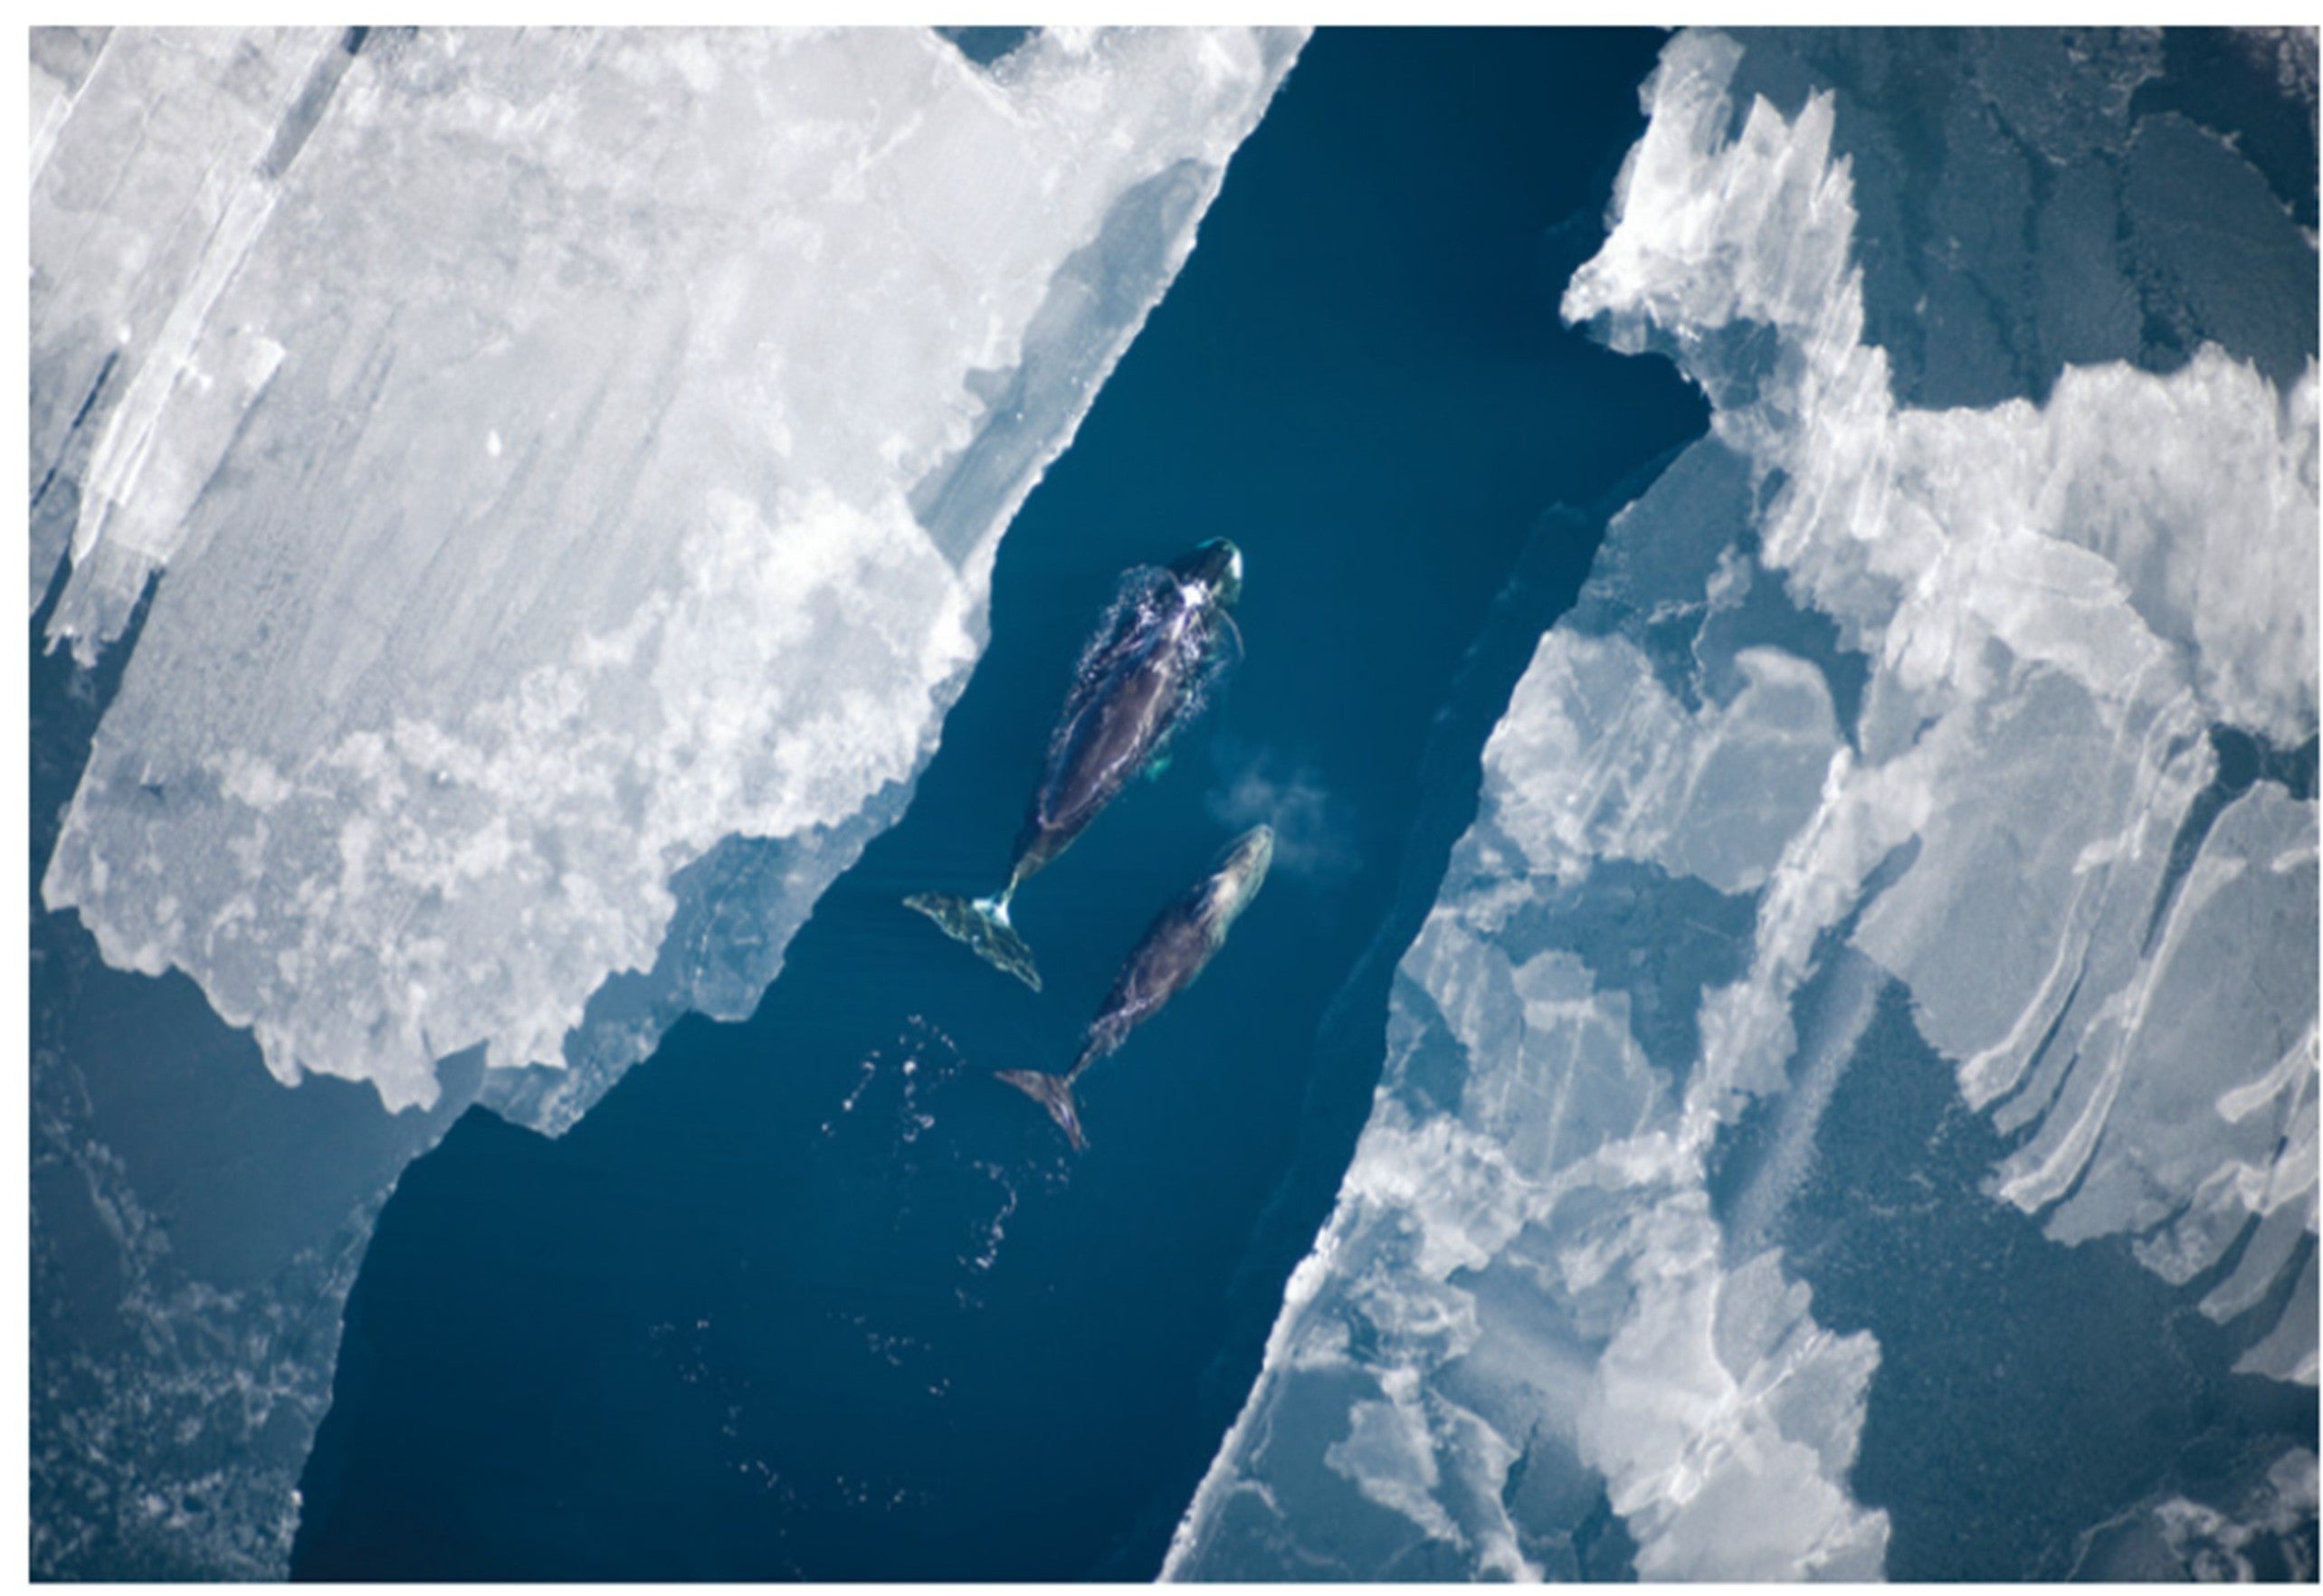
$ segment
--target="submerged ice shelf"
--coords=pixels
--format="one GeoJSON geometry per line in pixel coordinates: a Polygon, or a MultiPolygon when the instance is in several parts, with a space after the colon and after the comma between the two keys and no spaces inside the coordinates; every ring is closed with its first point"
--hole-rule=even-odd
{"type": "MultiPolygon", "coordinates": [[[[1335,1211],[1289,1287],[1257,1383],[1178,1529],[1168,1577],[1871,1578],[1882,1572],[1892,1524],[1849,1485],[1882,1353],[1869,1331],[1833,1335],[1781,1250],[1781,1212],[1813,1161],[1819,1119],[1889,990],[2012,1148],[1982,1182],[2065,1246],[2111,1237],[2247,1344],[2237,1371],[2312,1387],[2315,1378],[2317,812],[2309,776],[2225,779],[2222,746],[2310,752],[2316,734],[2317,427],[2312,240],[2278,206],[2249,212],[2228,144],[2172,112],[2132,121],[2131,91],[2161,69],[2152,40],[2114,39],[2042,63],[2046,37],[1970,41],[1911,82],[1966,81],[2002,104],[2032,61],[2043,108],[1980,175],[1963,117],[1943,190],[2004,193],[2027,147],[2062,170],[2041,218],[2068,242],[2127,240],[2145,280],[2090,260],[2078,286],[2012,278],[1962,232],[1884,271],[1948,309],[1956,276],[2004,280],[1994,316],[2023,318],[2015,347],[2111,357],[1978,378],[2042,394],[1945,409],[1899,403],[1899,389],[1969,381],[1927,360],[1906,375],[1869,336],[1859,219],[1893,216],[1912,168],[1834,155],[1833,80],[1906,72],[1907,44],[1861,35],[1808,71],[1781,43],[1694,32],[1672,42],[1645,94],[1652,120],[1618,182],[1612,236],[1569,287],[1565,311],[1621,349],[1671,356],[1713,400],[1713,431],[1614,522],[1582,600],[1542,641],[1487,749],[1480,810],[1396,979],[1385,1075],[1335,1211]],[[2181,348],[2107,347],[2084,321],[2094,296],[2183,311],[2181,348]],[[1736,1189],[1713,1190],[1721,1149],[1748,1112],[1766,1149],[1736,1189]],[[2207,227],[2250,257],[2231,280],[2201,258],[2207,227]],[[2114,210],[2074,187],[2104,141],[2114,210]],[[2308,310],[2236,301],[2303,277],[2308,310]],[[1740,83],[1790,84],[1787,112],[1740,83]]],[[[2276,1460],[2289,1525],[2314,1518],[2314,1455],[2294,1445],[2276,1460]]],[[[2290,88],[2313,114],[2313,36],[2290,88]]]]}
{"type": "MultiPolygon", "coordinates": [[[[121,31],[34,33],[31,349],[34,594],[71,558],[46,632],[90,663],[153,596],[41,879],[46,908],[74,911],[109,965],[186,974],[285,1084],[312,1073],[359,1082],[398,1117],[328,1099],[354,1155],[290,1195],[281,1257],[243,1261],[230,1291],[202,1277],[200,1240],[143,1223],[157,1170],[119,1152],[144,1140],[136,1098],[92,1094],[62,1043],[35,1050],[42,1157],[68,1175],[35,1197],[38,1257],[91,1205],[113,1235],[119,1269],[43,1274],[34,1288],[130,1330],[99,1353],[35,1334],[35,1571],[280,1573],[296,1475],[328,1392],[338,1306],[393,1173],[473,1097],[545,1131],[567,1126],[685,1010],[746,1014],[821,891],[900,810],[981,646],[996,540],[1190,251],[1199,217],[1299,49],[1295,31],[1051,31],[981,66],[931,32],[121,31]],[[282,1391],[234,1419],[200,1408],[252,1360],[278,1367],[282,1391]]],[[[238,1168],[284,1156],[225,1124],[205,1155],[238,1168]]]]}

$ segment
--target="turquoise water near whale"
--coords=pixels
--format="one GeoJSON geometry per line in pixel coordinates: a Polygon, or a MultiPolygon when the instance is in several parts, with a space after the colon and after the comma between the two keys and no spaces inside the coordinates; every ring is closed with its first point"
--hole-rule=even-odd
{"type": "MultiPolygon", "coordinates": [[[[754,1018],[737,1026],[689,1018],[575,1130],[553,1143],[475,1110],[402,1179],[349,1304],[332,1409],[309,1462],[294,1572],[317,1578],[1147,1578],[1252,1377],[1285,1279],[1328,1205],[1378,1071],[1388,976],[1474,803],[1478,751],[1540,631],[1578,588],[1607,513],[1705,423],[1702,406],[1665,363],[1618,358],[1561,327],[1555,305],[1569,270],[1591,252],[1659,37],[1625,33],[1322,32],[1233,166],[1191,261],[1002,546],[990,644],[905,815],[824,898],[754,1018]],[[900,905],[908,893],[997,886],[1071,664],[1125,566],[1168,559],[1214,536],[1245,550],[1244,661],[1204,717],[1015,905],[1046,982],[1038,996],[977,963],[900,905]],[[1262,819],[1281,836],[1269,885],[1203,979],[1083,1082],[1084,1158],[992,1070],[1063,1068],[1125,951],[1235,831],[1262,819]]],[[[1622,1572],[1617,1524],[1594,1572],[1622,1572]]]]}

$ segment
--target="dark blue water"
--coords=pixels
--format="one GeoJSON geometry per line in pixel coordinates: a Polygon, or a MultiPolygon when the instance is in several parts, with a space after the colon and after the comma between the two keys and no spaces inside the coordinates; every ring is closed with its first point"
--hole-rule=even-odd
{"type": "Polygon", "coordinates": [[[1247,1389],[1286,1274],[1326,1211],[1377,1073],[1388,969],[1433,893],[1443,850],[1473,810],[1477,751],[1541,627],[1573,595],[1622,486],[1704,425],[1704,411],[1662,362],[1614,358],[1563,330],[1554,310],[1566,275],[1591,250],[1658,40],[1644,33],[1362,31],[1319,34],[1233,169],[1187,268],[1006,538],[995,578],[991,642],[907,814],[825,898],[747,1024],[688,1020],[573,1133],[552,1143],[474,1111],[404,1177],[349,1304],[334,1406],[309,1467],[295,1572],[314,1578],[1146,1578],[1247,1389]],[[1039,997],[984,966],[900,906],[908,892],[996,886],[1074,656],[1123,570],[1220,535],[1246,550],[1245,663],[1163,774],[1128,793],[1016,905],[1047,981],[1039,997]],[[991,1069],[1063,1067],[1123,954],[1236,829],[1263,817],[1284,833],[1274,876],[1207,974],[1083,1083],[1084,1157],[991,1069]]]}
{"type": "MultiPolygon", "coordinates": [[[[1834,1335],[1869,1328],[1881,1349],[1850,1487],[1861,1503],[1890,1513],[1887,1574],[1899,1582],[2175,1578],[2175,1564],[2109,1566],[2103,1555],[2109,1537],[2140,1529],[2128,1506],[2176,1494],[2226,1504],[2293,1445],[2314,1445],[2318,1412],[2314,1390],[2231,1371],[2236,1359],[2277,1321],[2280,1301],[2221,1327],[2194,1306],[2240,1262],[2241,1246],[2181,1290],[2138,1263],[2126,1237],[2061,1247],[2042,1237],[2039,1222],[1978,1189],[2009,1148],[1989,1123],[1960,1102],[1953,1069],[1918,1037],[1901,989],[1891,985],[1818,1128],[1812,1172],[1781,1226],[1786,1268],[1812,1286],[1816,1319],[1834,1335]]],[[[2312,1516],[2255,1537],[2246,1550],[2261,1579],[2299,1578],[2283,1561],[2287,1546],[2316,1566],[2312,1516]]],[[[2287,1295],[2299,1271],[2295,1259],[2278,1290],[2287,1295]]]]}

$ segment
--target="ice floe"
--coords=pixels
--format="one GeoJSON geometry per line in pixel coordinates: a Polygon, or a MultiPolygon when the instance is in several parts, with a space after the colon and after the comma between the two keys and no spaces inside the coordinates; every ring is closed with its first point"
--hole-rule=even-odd
{"type": "MultiPolygon", "coordinates": [[[[30,297],[33,593],[54,593],[48,639],[111,666],[141,594],[153,596],[42,883],[116,967],[186,974],[282,1080],[334,1076],[284,1093],[176,981],[139,983],[123,1011],[177,1027],[90,1045],[90,1006],[123,990],[58,915],[36,920],[45,1002],[34,1045],[33,1569],[44,1577],[281,1577],[297,1521],[296,1481],[329,1394],[341,1309],[378,1210],[402,1169],[478,1097],[538,1129],[566,1127],[687,1009],[747,1014],[823,889],[900,810],[981,643],[996,540],[1184,261],[1228,160],[1297,55],[1296,30],[1049,30],[979,65],[936,33],[904,30],[121,30],[33,32],[30,297]]],[[[51,708],[68,721],[90,697],[83,677],[51,708]]]]}
{"type": "Polygon", "coordinates": [[[481,1041],[491,1065],[559,1064],[589,997],[614,972],[650,970],[679,907],[670,882],[730,836],[795,840],[805,851],[767,914],[810,903],[914,776],[978,650],[995,539],[1192,244],[1194,224],[1295,51],[1296,36],[1175,31],[1045,33],[985,72],[931,33],[871,30],[818,33],[115,33],[89,67],[33,190],[34,470],[83,447],[69,581],[50,629],[86,653],[114,635],[153,573],[167,572],[43,883],[50,906],[76,908],[116,964],[192,974],[222,1016],[252,1029],[282,1079],[312,1069],[373,1081],[390,1107],[432,1101],[435,1059],[481,1041]]]}
{"type": "MultiPolygon", "coordinates": [[[[1985,1184],[2066,1245],[2112,1235],[2222,1322],[2275,1305],[2241,1367],[2284,1380],[2315,1381],[2317,808],[2278,778],[2227,779],[2222,738],[2287,753],[2316,736],[2317,391],[2313,356],[2286,386],[2225,347],[2064,368],[2044,400],[1928,410],[1899,402],[1887,349],[1868,340],[1852,165],[1833,154],[1834,96],[1804,92],[1793,111],[1732,91],[1744,45],[1699,31],[1672,41],[1645,93],[1651,123],[1619,176],[1611,237],[1569,285],[1564,311],[1619,348],[1671,356],[1713,400],[1712,432],[1612,525],[1590,588],[1541,642],[1486,751],[1483,800],[1395,988],[1388,1056],[1373,1115],[1316,1250],[1294,1277],[1257,1382],[1177,1532],[1170,1577],[1604,1575],[1607,1510],[1626,1528],[1636,1573],[1662,1578],[1876,1577],[1889,1519],[1855,1503],[1847,1483],[1880,1353],[1869,1334],[1832,1335],[1775,1245],[1779,1211],[1884,983],[1900,983],[1923,1038],[1956,1064],[1962,1097],[2018,1139],[1985,1184]],[[1722,964],[1659,936],[1688,878],[1750,909],[1751,933],[1722,964]],[[1772,1151],[1721,1221],[1704,1173],[1718,1139],[1756,1103],[1773,1113],[1772,1151]],[[1642,1024],[1647,1011],[1693,1014],[1691,1032],[1642,1024]]],[[[2090,60],[2095,92],[2117,111],[2150,64],[2090,60]]],[[[2269,261],[2313,284],[2312,250],[2281,216],[2269,261]]],[[[2172,1545],[2209,1522],[2164,1506],[2172,1545]]],[[[1968,270],[1956,240],[1922,269],[1968,270]]]]}

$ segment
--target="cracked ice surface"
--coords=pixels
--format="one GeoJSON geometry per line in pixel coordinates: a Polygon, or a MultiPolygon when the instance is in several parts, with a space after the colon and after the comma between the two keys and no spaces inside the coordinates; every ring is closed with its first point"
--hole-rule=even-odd
{"type": "MultiPolygon", "coordinates": [[[[2165,373],[2118,363],[2065,367],[2045,402],[1933,411],[1899,405],[1885,349],[1867,342],[1852,166],[1833,157],[1833,98],[1806,94],[1794,116],[1730,91],[1743,49],[1716,33],[1676,39],[1645,92],[1652,120],[1617,184],[1615,226],[1564,306],[1618,348],[1671,354],[1714,400],[1713,432],[1616,520],[1576,612],[1545,635],[1486,751],[1480,809],[1395,983],[1383,1083],[1332,1216],[1288,1290],[1258,1382],[1178,1529],[1171,1577],[1603,1575],[1608,1511],[1629,1534],[1639,1575],[1663,1578],[1870,1577],[1881,1572],[1888,1518],[1854,1504],[1846,1483],[1880,1354],[1868,1334],[1833,1336],[1769,1237],[1882,986],[1901,983],[1925,1040],[1955,1062],[1964,1099],[2022,1138],[1986,1184],[2065,1243],[2118,1235],[2165,1280],[2185,1284],[2248,1246],[2200,1306],[2222,1323],[2278,1304],[2240,1369],[2315,1381],[2317,810],[2277,780],[2223,784],[2219,736],[2288,750],[2316,736],[2317,390],[2313,355],[2285,385],[2212,343],[2165,373]],[[1702,1172],[1718,1136],[1756,1098],[1771,1115],[1775,1154],[1718,1219],[1702,1172]],[[1744,944],[1712,956],[1683,936],[1689,904],[1746,910],[1744,944]]],[[[2312,246],[2276,216],[2282,238],[2313,285],[2312,246]]]]}
{"type": "MultiPolygon", "coordinates": [[[[729,835],[819,841],[900,793],[978,651],[995,538],[1190,246],[1194,223],[1287,64],[1295,40],[1246,33],[1046,33],[987,75],[929,33],[426,33],[347,45],[328,33],[115,34],[84,74],[35,183],[33,211],[34,470],[81,446],[72,571],[51,629],[85,653],[118,632],[149,573],[168,570],[43,883],[52,907],[77,907],[112,964],[186,970],[288,1082],[307,1069],[370,1080],[391,1108],[434,1100],[433,1060],[481,1042],[492,1066],[552,1063],[609,974],[650,969],[678,907],[670,880],[729,835]]],[[[795,911],[862,845],[852,833],[776,894],[795,911]]]]}
{"type": "Polygon", "coordinates": [[[49,629],[85,660],[115,638],[161,572],[118,693],[89,743],[85,676],[43,711],[52,765],[82,774],[42,886],[49,907],[75,909],[112,965],[192,974],[216,1013],[253,1031],[269,1069],[304,1088],[281,1092],[180,980],[133,983],[103,968],[64,914],[35,917],[33,1432],[33,1569],[46,1577],[281,1577],[297,1523],[296,1483],[330,1392],[342,1304],[396,1173],[478,1097],[544,1130],[566,1127],[686,1009],[747,1014],[819,893],[901,807],[981,642],[995,542],[1180,266],[1232,154],[1292,62],[1300,34],[1247,31],[1046,32],[985,70],[930,33],[122,30],[33,33],[30,332],[33,592],[71,558],[49,629]]]}

